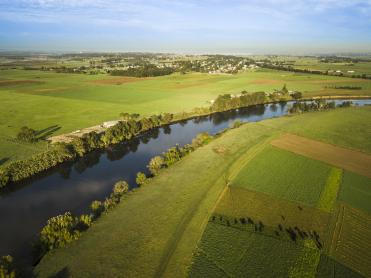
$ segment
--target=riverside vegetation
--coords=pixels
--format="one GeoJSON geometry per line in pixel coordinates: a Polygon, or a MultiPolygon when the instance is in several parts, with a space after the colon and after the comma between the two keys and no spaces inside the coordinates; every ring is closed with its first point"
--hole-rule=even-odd
{"type": "MultiPolygon", "coordinates": [[[[40,232],[38,240],[34,244],[34,254],[36,263],[49,251],[63,247],[73,241],[78,239],[92,224],[95,221],[103,214],[107,213],[117,205],[129,191],[129,186],[127,182],[122,180],[115,183],[111,194],[103,201],[96,200],[91,203],[90,208],[90,214],[83,214],[79,216],[74,216],[69,212],[50,218],[40,232]]],[[[169,167],[191,152],[208,143],[214,138],[207,133],[201,133],[193,139],[191,144],[188,144],[182,147],[176,146],[171,148],[160,156],[156,156],[152,158],[147,166],[152,176],[158,175],[161,169],[169,167]]],[[[144,173],[138,172],[136,181],[138,186],[142,186],[147,183],[151,177],[147,177],[144,173]]],[[[5,269],[9,269],[10,264],[5,264],[6,260],[2,265],[5,273],[5,269]]],[[[11,257],[7,256],[3,258],[8,258],[11,263],[11,257]]]]}
{"type": "MultiPolygon", "coordinates": [[[[285,85],[282,90],[278,90],[268,96],[263,92],[249,93],[245,91],[236,96],[229,94],[220,95],[210,107],[202,108],[195,108],[192,112],[176,114],[167,113],[148,117],[144,117],[138,120],[138,114],[120,113],[122,119],[119,123],[100,134],[93,132],[83,135],[83,137],[75,139],[70,144],[60,143],[55,144],[49,150],[32,156],[29,159],[11,162],[4,167],[0,168],[0,187],[3,187],[10,183],[19,181],[51,168],[63,162],[75,159],[95,149],[101,148],[127,140],[139,135],[156,127],[187,119],[194,117],[206,115],[211,113],[220,112],[247,106],[260,104],[277,101],[285,101],[302,98],[300,92],[289,93],[285,85]]],[[[18,136],[28,141],[35,141],[35,131],[24,126],[18,136]]]]}

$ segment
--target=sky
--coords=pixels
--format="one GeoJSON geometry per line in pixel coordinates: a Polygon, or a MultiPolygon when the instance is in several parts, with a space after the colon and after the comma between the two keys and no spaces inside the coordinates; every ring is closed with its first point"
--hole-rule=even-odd
{"type": "Polygon", "coordinates": [[[210,0],[0,0],[0,50],[69,52],[73,51],[142,52],[258,54],[305,54],[351,52],[371,52],[371,0],[210,0]]]}

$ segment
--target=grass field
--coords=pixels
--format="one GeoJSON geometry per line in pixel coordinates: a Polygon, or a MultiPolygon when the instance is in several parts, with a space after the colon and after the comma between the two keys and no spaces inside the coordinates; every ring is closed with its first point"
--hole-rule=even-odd
{"type": "Polygon", "coordinates": [[[303,273],[310,272],[313,267],[309,262],[300,269],[298,268],[304,252],[308,256],[312,252],[317,253],[316,249],[312,249],[286,241],[282,241],[275,238],[222,225],[209,223],[204,233],[201,243],[198,248],[195,258],[190,270],[189,277],[289,277],[290,273],[296,272],[302,274],[296,277],[302,277],[303,273]]]}
{"type": "Polygon", "coordinates": [[[237,219],[249,217],[255,223],[259,223],[259,220],[264,226],[273,228],[272,236],[275,231],[281,232],[278,227],[280,224],[283,228],[296,227],[303,231],[315,231],[323,238],[325,238],[330,215],[327,213],[320,210],[282,199],[277,198],[270,195],[237,187],[232,186],[222,197],[214,211],[214,214],[237,219]]]}
{"type": "Polygon", "coordinates": [[[336,146],[315,140],[310,139],[292,134],[285,134],[271,142],[272,145],[281,149],[289,151],[309,158],[325,162],[331,165],[357,173],[371,178],[370,168],[371,170],[371,155],[365,153],[336,146]]]}
{"type": "Polygon", "coordinates": [[[371,120],[367,120],[371,118],[371,107],[367,107],[359,108],[355,107],[348,109],[337,109],[318,114],[316,113],[310,113],[293,117],[288,117],[263,121],[261,124],[265,126],[269,126],[275,129],[296,134],[305,137],[321,141],[350,149],[360,150],[371,154],[371,120]],[[319,123],[319,118],[321,119],[319,123]]]}
{"type": "Polygon", "coordinates": [[[330,170],[329,166],[319,161],[309,159],[299,155],[273,147],[269,146],[242,169],[239,174],[233,182],[233,186],[238,186],[252,190],[269,194],[276,197],[305,204],[309,206],[316,206],[330,170]]]}
{"type": "Polygon", "coordinates": [[[371,179],[363,176],[362,176],[346,171],[345,172],[342,180],[341,189],[339,193],[339,199],[340,201],[348,204],[353,207],[363,210],[371,214],[371,201],[370,203],[371,197],[371,179]]]}
{"type": "Polygon", "coordinates": [[[365,212],[358,210],[346,205],[340,205],[336,217],[336,222],[329,253],[333,257],[342,263],[345,264],[366,277],[371,277],[371,272],[370,264],[371,258],[371,215],[365,212]]]}
{"type": "MultiPolygon", "coordinates": [[[[312,277],[315,271],[320,278],[329,273],[340,273],[338,277],[356,277],[353,271],[360,267],[349,261],[334,262],[324,256],[328,246],[327,238],[337,238],[336,233],[332,234],[328,223],[334,220],[331,208],[334,201],[334,182],[338,176],[330,165],[272,147],[269,143],[285,131],[282,127],[292,128],[294,124],[303,126],[310,121],[314,136],[322,135],[330,140],[333,129],[353,129],[353,121],[342,120],[351,110],[353,119],[360,119],[359,125],[368,125],[368,117],[359,117],[371,114],[371,108],[365,107],[357,109],[342,109],[320,113],[310,113],[293,117],[286,117],[265,122],[244,124],[239,128],[230,130],[206,146],[202,147],[168,169],[164,170],[146,185],[128,195],[118,207],[102,217],[78,240],[45,256],[35,270],[37,277],[68,274],[73,277],[95,276],[134,277],[150,276],[181,277],[189,275],[193,277],[222,277],[227,275],[256,277],[299,276],[307,275],[312,277]],[[223,218],[223,223],[209,221],[216,212],[230,214],[219,207],[226,199],[228,204],[233,199],[232,214],[236,212],[246,213],[245,219],[250,216],[256,223],[252,225],[234,224],[232,215],[229,223],[223,218]],[[325,248],[313,246],[314,231],[318,232],[320,241],[325,248]],[[296,231],[296,241],[284,230],[289,227],[296,231]],[[330,120],[333,124],[324,129],[322,123],[330,120]],[[322,201],[326,211],[315,208],[322,201]],[[282,232],[277,226],[283,222],[282,232]],[[261,231],[256,232],[257,227],[263,227],[261,231]],[[218,153],[219,148],[226,151],[218,153]],[[236,194],[230,195],[235,190],[236,194]]],[[[363,179],[359,181],[345,171],[340,188],[339,199],[347,195],[344,184],[360,183],[356,187],[371,192],[363,179]]],[[[343,225],[348,229],[356,224],[362,234],[366,234],[365,244],[371,239],[364,225],[355,218],[344,218],[343,225]]],[[[357,255],[359,251],[358,233],[350,236],[347,232],[345,239],[352,242],[348,251],[357,255]]],[[[340,133],[336,139],[355,146],[346,133],[340,133]]],[[[363,259],[361,267],[362,274],[365,268],[363,259]]],[[[362,215],[363,223],[370,221],[362,215]]]]}
{"type": "Polygon", "coordinates": [[[40,131],[46,129],[50,131],[47,135],[56,135],[99,124],[107,120],[117,119],[120,112],[138,113],[144,115],[155,114],[163,112],[175,112],[188,111],[195,107],[211,105],[207,102],[224,93],[237,93],[243,90],[254,91],[271,91],[282,88],[285,83],[290,90],[301,90],[305,96],[340,94],[323,88],[330,84],[342,84],[347,85],[362,84],[363,90],[351,92],[340,92],[344,94],[371,95],[371,81],[313,75],[299,74],[261,69],[262,70],[230,75],[213,75],[197,73],[173,75],[153,78],[139,79],[115,77],[104,75],[68,74],[36,71],[14,70],[2,70],[0,78],[0,102],[2,106],[0,112],[0,159],[4,160],[24,158],[45,148],[45,143],[37,146],[26,146],[12,142],[20,127],[25,125],[40,131]]]}
{"type": "Polygon", "coordinates": [[[327,212],[331,212],[333,209],[335,205],[338,195],[342,178],[343,171],[340,169],[336,168],[332,168],[328,177],[325,185],[320,197],[317,207],[318,208],[327,212]]]}

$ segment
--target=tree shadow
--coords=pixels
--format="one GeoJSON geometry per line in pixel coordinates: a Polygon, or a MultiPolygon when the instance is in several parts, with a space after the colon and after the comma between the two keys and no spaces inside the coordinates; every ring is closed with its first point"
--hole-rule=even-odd
{"type": "Polygon", "coordinates": [[[44,140],[62,127],[58,126],[60,125],[54,125],[52,126],[51,126],[41,130],[38,130],[36,133],[36,137],[40,140],[44,140]]]}
{"type": "Polygon", "coordinates": [[[53,275],[49,276],[49,278],[67,278],[71,277],[71,274],[68,268],[69,267],[64,267],[64,268],[60,270],[60,271],[53,275]]]}
{"type": "Polygon", "coordinates": [[[6,162],[10,159],[9,157],[5,157],[5,158],[0,159],[0,166],[6,162]]]}

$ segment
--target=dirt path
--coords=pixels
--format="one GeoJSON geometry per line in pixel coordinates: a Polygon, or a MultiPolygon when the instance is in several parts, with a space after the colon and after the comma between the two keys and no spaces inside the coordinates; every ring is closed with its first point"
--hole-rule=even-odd
{"type": "Polygon", "coordinates": [[[354,172],[371,178],[371,155],[362,152],[351,150],[325,143],[291,134],[284,134],[279,138],[271,142],[272,145],[310,158],[322,161],[340,168],[354,172]]]}

